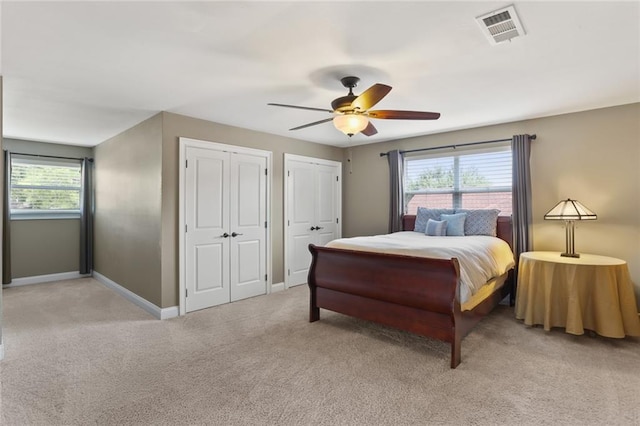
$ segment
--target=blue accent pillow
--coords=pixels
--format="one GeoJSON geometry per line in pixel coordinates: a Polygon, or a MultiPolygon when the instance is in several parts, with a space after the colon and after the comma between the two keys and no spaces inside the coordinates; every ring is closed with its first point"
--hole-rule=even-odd
{"type": "Polygon", "coordinates": [[[432,219],[428,219],[426,227],[426,235],[431,236],[446,236],[447,225],[447,221],[437,221],[432,219]]]}
{"type": "Polygon", "coordinates": [[[414,231],[423,233],[424,235],[426,232],[426,226],[429,219],[440,221],[442,214],[453,214],[455,210],[451,209],[431,209],[424,207],[418,207],[415,224],[414,227],[414,231]]]}
{"type": "Polygon", "coordinates": [[[442,214],[441,219],[447,222],[446,236],[464,236],[464,226],[467,213],[459,213],[457,214],[442,214]]]}
{"type": "Polygon", "coordinates": [[[500,210],[496,209],[485,209],[471,210],[457,209],[455,213],[466,213],[467,215],[464,226],[464,235],[480,235],[497,236],[497,220],[500,210]]]}

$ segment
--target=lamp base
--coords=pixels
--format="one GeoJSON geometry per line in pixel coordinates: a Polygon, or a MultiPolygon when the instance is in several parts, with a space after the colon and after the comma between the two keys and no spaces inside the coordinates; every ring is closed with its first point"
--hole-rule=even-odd
{"type": "Polygon", "coordinates": [[[565,220],[566,228],[566,250],[563,254],[562,252],[560,256],[565,257],[578,258],[581,256],[577,253],[575,253],[574,232],[574,220],[565,220]]]}
{"type": "Polygon", "coordinates": [[[580,257],[580,254],[576,253],[561,253],[560,255],[563,257],[567,257],[578,258],[580,257]]]}

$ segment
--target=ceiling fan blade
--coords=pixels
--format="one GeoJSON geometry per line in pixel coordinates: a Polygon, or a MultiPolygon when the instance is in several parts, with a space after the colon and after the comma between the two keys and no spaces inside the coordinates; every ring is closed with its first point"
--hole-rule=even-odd
{"type": "Polygon", "coordinates": [[[390,110],[376,110],[374,111],[368,111],[366,115],[372,118],[383,119],[396,119],[419,120],[435,120],[440,117],[440,113],[432,112],[412,111],[390,110]]]}
{"type": "Polygon", "coordinates": [[[329,109],[325,109],[310,107],[299,106],[293,105],[283,104],[273,103],[269,103],[266,105],[292,108],[301,109],[315,111],[319,111],[333,113],[334,111],[329,109]]]}
{"type": "Polygon", "coordinates": [[[387,85],[377,83],[373,85],[361,94],[351,103],[351,107],[355,109],[359,109],[363,111],[367,110],[375,105],[391,91],[392,87],[387,85]]]}
{"type": "Polygon", "coordinates": [[[378,133],[378,132],[374,125],[369,121],[368,125],[367,126],[364,130],[361,131],[361,133],[367,136],[372,136],[378,133]]]}
{"type": "Polygon", "coordinates": [[[290,131],[295,130],[297,130],[312,126],[320,124],[334,120],[333,119],[333,117],[310,123],[296,127],[289,129],[290,131]]]}

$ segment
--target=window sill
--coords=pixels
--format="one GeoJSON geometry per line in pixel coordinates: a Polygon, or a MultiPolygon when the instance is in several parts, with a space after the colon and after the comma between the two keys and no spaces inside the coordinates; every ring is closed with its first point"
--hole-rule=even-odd
{"type": "Polygon", "coordinates": [[[17,214],[13,213],[10,217],[10,221],[33,220],[40,220],[63,219],[80,219],[80,213],[37,213],[27,214],[29,213],[17,214]]]}

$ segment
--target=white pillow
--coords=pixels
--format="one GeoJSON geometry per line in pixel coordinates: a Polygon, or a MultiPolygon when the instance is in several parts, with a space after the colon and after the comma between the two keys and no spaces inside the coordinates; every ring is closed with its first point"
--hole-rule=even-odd
{"type": "Polygon", "coordinates": [[[446,236],[447,226],[447,221],[445,220],[441,221],[437,221],[432,219],[428,219],[426,226],[425,234],[429,236],[446,236]]]}

